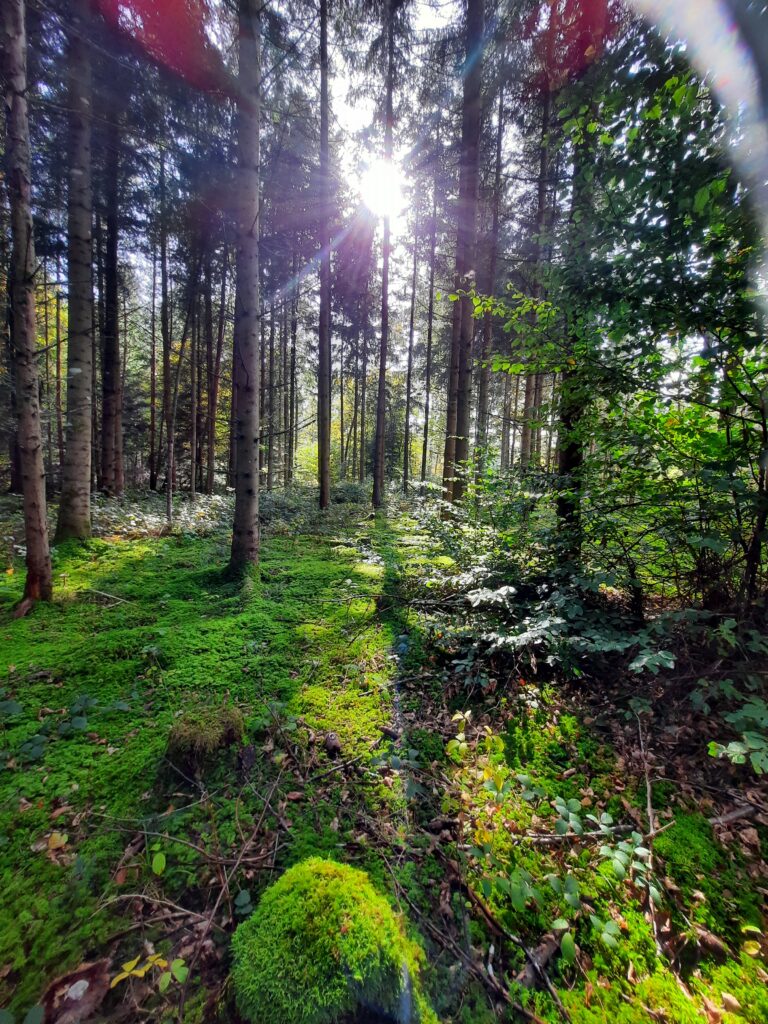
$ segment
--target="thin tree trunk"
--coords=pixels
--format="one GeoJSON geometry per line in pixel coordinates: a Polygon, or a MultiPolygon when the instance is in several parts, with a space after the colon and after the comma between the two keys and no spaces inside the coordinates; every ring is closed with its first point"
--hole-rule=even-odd
{"type": "Polygon", "coordinates": [[[6,121],[5,157],[6,161],[6,184],[9,198],[12,237],[11,338],[17,394],[18,439],[22,482],[27,571],[23,599],[16,613],[21,614],[37,600],[50,600],[52,593],[52,574],[46,515],[46,500],[39,399],[39,381],[36,344],[35,301],[35,276],[36,266],[31,201],[31,164],[28,113],[27,46],[24,0],[4,0],[0,10],[0,50],[4,56],[6,121]]]}
{"type": "MultiPolygon", "coordinates": [[[[493,345],[493,315],[487,311],[483,317],[481,364],[479,370],[478,403],[476,431],[476,448],[479,454],[477,461],[477,470],[481,472],[485,461],[488,437],[490,362],[493,345]]],[[[504,123],[504,90],[502,85],[499,91],[499,98],[494,177],[492,196],[492,221],[488,244],[488,254],[487,275],[483,291],[489,296],[494,294],[496,277],[502,174],[502,154],[504,123]]]]}
{"type": "Polygon", "coordinates": [[[354,380],[353,403],[353,412],[351,432],[352,448],[352,476],[353,480],[357,471],[358,459],[358,427],[359,377],[359,353],[360,331],[358,325],[355,341],[355,357],[354,380]]]}
{"type": "Polygon", "coordinates": [[[228,257],[226,244],[222,254],[222,272],[218,314],[216,345],[208,402],[208,448],[206,493],[213,494],[215,478],[216,436],[216,428],[221,369],[225,333],[226,315],[226,285],[228,266],[228,257]]]}
{"type": "Polygon", "coordinates": [[[368,337],[366,328],[364,325],[362,338],[363,344],[363,355],[361,389],[360,445],[359,483],[363,483],[365,479],[366,465],[366,455],[365,451],[366,433],[367,393],[368,363],[368,337]]]}
{"type": "Polygon", "coordinates": [[[121,403],[121,370],[118,289],[118,229],[120,124],[120,114],[114,107],[110,112],[106,133],[105,198],[106,233],[104,267],[104,318],[102,384],[102,488],[107,494],[118,495],[123,491],[123,481],[119,475],[122,456],[117,450],[122,438],[118,426],[121,403]]]}
{"type": "Polygon", "coordinates": [[[292,271],[293,287],[291,303],[291,321],[290,325],[291,339],[290,368],[290,397],[289,402],[290,408],[288,470],[288,483],[293,481],[295,452],[297,445],[297,406],[296,352],[298,321],[298,296],[297,263],[296,255],[294,252],[292,264],[292,271]]]}
{"type": "Polygon", "coordinates": [[[168,257],[165,155],[161,149],[160,162],[160,253],[161,305],[160,314],[163,363],[163,417],[165,425],[167,451],[165,487],[166,491],[166,517],[169,527],[173,521],[173,469],[173,445],[167,442],[172,433],[171,424],[171,390],[172,384],[171,355],[170,308],[168,282],[168,257]]]}
{"type": "Polygon", "coordinates": [[[239,188],[237,219],[237,276],[235,322],[236,355],[235,390],[237,394],[235,500],[232,547],[229,565],[230,572],[238,574],[258,561],[260,543],[258,454],[259,440],[259,332],[260,310],[259,274],[259,175],[260,153],[259,121],[260,113],[260,0],[239,0],[238,166],[239,188]]]}
{"type": "Polygon", "coordinates": [[[199,303],[195,300],[192,305],[193,313],[190,342],[190,484],[189,489],[190,501],[194,503],[196,496],[197,472],[197,428],[198,406],[197,381],[198,365],[198,349],[197,340],[199,329],[199,303]]]}
{"type": "MultiPolygon", "coordinates": [[[[386,374],[389,331],[389,268],[391,252],[391,219],[386,215],[383,226],[381,327],[375,430],[372,503],[375,508],[381,507],[384,499],[385,461],[386,374]]],[[[384,147],[384,158],[387,165],[392,161],[394,116],[393,111],[394,73],[394,0],[387,0],[385,19],[385,34],[387,42],[387,58],[384,147]]]]}
{"type": "Polygon", "coordinates": [[[414,234],[413,247],[413,259],[409,324],[409,334],[407,363],[404,443],[403,474],[403,493],[407,494],[409,482],[411,453],[410,416],[412,384],[413,356],[417,271],[418,236],[414,234]]]}
{"type": "Polygon", "coordinates": [[[317,429],[318,449],[319,507],[326,510],[330,502],[330,441],[331,419],[331,342],[330,319],[331,286],[330,275],[330,193],[328,55],[328,0],[320,0],[320,181],[321,195],[320,276],[319,341],[317,429]]]}
{"type": "MultiPolygon", "coordinates": [[[[61,278],[60,261],[57,256],[57,285],[55,301],[56,308],[55,321],[56,371],[56,383],[55,406],[57,429],[57,445],[60,473],[63,473],[64,453],[64,430],[62,396],[62,328],[61,305],[61,294],[59,283],[61,278]]],[[[88,438],[89,448],[89,476],[90,474],[90,422],[89,424],[88,438]]]]}
{"type": "Polygon", "coordinates": [[[283,484],[286,488],[290,482],[290,469],[292,446],[291,408],[289,384],[288,339],[289,324],[288,319],[288,304],[283,299],[283,312],[281,337],[282,375],[282,431],[283,463],[283,484]]]}
{"type": "Polygon", "coordinates": [[[425,364],[425,396],[423,437],[421,471],[421,484],[426,483],[431,403],[432,354],[433,342],[434,302],[435,267],[437,228],[437,192],[438,154],[436,150],[431,224],[430,231],[429,285],[427,323],[427,338],[425,364]]]}
{"type": "Polygon", "coordinates": [[[149,488],[154,492],[157,488],[157,451],[156,447],[157,393],[156,342],[156,295],[157,255],[153,244],[152,263],[152,283],[151,306],[150,335],[150,427],[149,450],[149,488]]]}
{"type": "Polygon", "coordinates": [[[267,447],[267,491],[272,491],[274,478],[275,419],[274,415],[275,407],[275,337],[276,328],[274,303],[270,308],[268,363],[269,383],[266,397],[267,401],[267,426],[268,430],[267,447]]]}

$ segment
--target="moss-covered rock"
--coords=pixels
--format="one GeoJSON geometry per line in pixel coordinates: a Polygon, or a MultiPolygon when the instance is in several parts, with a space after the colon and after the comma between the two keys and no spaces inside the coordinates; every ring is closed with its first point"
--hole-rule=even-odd
{"type": "Polygon", "coordinates": [[[255,912],[238,927],[233,939],[233,981],[238,1010],[252,1024],[335,1024],[361,1018],[405,1024],[431,1024],[436,1020],[420,989],[419,978],[423,955],[420,947],[406,936],[403,925],[384,897],[375,890],[365,872],[315,857],[295,865],[264,893],[255,912]]]}

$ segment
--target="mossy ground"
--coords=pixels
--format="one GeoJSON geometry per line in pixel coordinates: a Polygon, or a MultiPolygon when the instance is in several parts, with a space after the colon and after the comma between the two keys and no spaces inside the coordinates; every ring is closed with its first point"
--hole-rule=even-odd
{"type": "MultiPolygon", "coordinates": [[[[578,968],[555,958],[548,968],[575,1023],[698,1020],[728,992],[743,1009],[722,1017],[722,1024],[766,1020],[764,963],[739,954],[747,925],[765,931],[759,880],[736,848],[720,846],[704,814],[670,787],[654,787],[655,810],[669,827],[656,841],[657,872],[672,883],[658,917],[680,935],[702,926],[728,944],[732,956],[722,965],[698,947],[685,969],[686,994],[657,952],[641,892],[613,877],[590,842],[536,843],[524,834],[552,832],[554,797],[579,801],[584,813],[608,811],[617,822],[642,823],[645,798],[642,778],[621,764],[609,742],[552,688],[501,674],[486,691],[462,681],[462,669],[445,662],[426,608],[431,570],[451,571],[451,560],[401,512],[369,520],[367,508],[349,504],[290,523],[288,505],[266,531],[261,568],[242,585],[225,579],[228,534],[153,536],[141,525],[127,538],[116,513],[110,537],[56,551],[56,601],[17,621],[8,612],[22,590],[20,572],[0,578],[0,639],[6,700],[18,701],[22,711],[6,719],[1,745],[9,757],[0,776],[0,1003],[23,1016],[52,978],[90,958],[109,957],[114,969],[145,950],[145,939],[170,958],[185,953],[184,940],[159,919],[157,900],[169,900],[205,916],[221,886],[211,859],[235,855],[252,830],[259,834],[264,864],[242,869],[230,889],[245,893],[244,910],[284,868],[314,854],[365,867],[378,890],[405,909],[429,942],[424,984],[441,1020],[477,1024],[496,1019],[484,989],[438,945],[425,923],[434,922],[485,957],[493,941],[514,996],[549,1022],[560,1018],[548,994],[517,991],[513,976],[524,964],[518,949],[505,949],[472,912],[462,891],[446,885],[446,860],[469,845],[487,852],[467,862],[468,879],[507,928],[534,945],[562,913],[569,919],[581,953],[578,968]],[[186,708],[199,701],[240,710],[252,761],[244,766],[228,747],[195,777],[168,765],[168,734],[186,708]],[[446,755],[446,743],[456,732],[453,713],[473,711],[467,752],[455,760],[446,755]],[[578,876],[582,909],[569,908],[546,882],[547,874],[578,876]],[[618,922],[622,938],[617,949],[606,948],[590,924],[589,913],[618,922]],[[514,874],[529,879],[542,895],[519,904],[507,883],[514,874]],[[542,794],[533,801],[524,799],[518,774],[526,774],[542,794]],[[438,836],[428,824],[435,814],[460,823],[438,836]],[[341,753],[330,760],[322,743],[329,731],[337,735],[341,753]],[[392,723],[404,732],[402,742],[386,738],[392,723]]],[[[227,970],[228,931],[240,920],[237,907],[186,985],[185,1021],[206,1019],[206,997],[227,970]]],[[[134,989],[158,1020],[175,1019],[177,983],[161,998],[152,979],[149,991],[134,989]]]]}

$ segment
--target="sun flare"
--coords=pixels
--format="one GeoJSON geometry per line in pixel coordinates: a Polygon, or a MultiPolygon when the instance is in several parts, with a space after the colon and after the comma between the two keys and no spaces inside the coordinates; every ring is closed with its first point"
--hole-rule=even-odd
{"type": "Polygon", "coordinates": [[[402,211],[405,204],[403,193],[403,176],[399,167],[390,161],[378,159],[368,165],[361,178],[360,193],[364,205],[376,216],[382,218],[396,218],[402,211]]]}

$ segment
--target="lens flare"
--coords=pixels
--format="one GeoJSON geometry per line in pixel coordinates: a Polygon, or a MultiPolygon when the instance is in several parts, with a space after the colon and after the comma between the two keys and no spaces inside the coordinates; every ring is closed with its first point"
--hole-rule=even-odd
{"type": "Polygon", "coordinates": [[[360,183],[360,195],[363,203],[376,217],[395,219],[402,211],[405,205],[403,193],[403,177],[400,168],[390,161],[380,159],[369,164],[362,176],[360,183]]]}

